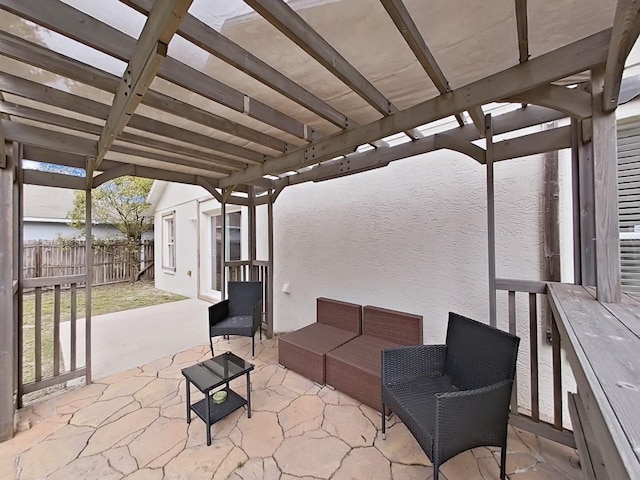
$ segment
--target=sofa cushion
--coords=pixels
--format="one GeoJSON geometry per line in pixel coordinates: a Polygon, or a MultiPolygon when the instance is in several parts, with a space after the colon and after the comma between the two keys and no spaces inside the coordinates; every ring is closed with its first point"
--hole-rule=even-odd
{"type": "Polygon", "coordinates": [[[398,345],[419,345],[423,344],[423,316],[387,309],[368,305],[363,307],[362,334],[368,336],[384,339],[398,345]]]}
{"type": "Polygon", "coordinates": [[[362,312],[362,306],[356,304],[320,297],[317,300],[316,319],[317,323],[323,324],[327,325],[354,333],[358,335],[361,334],[362,312]]]}
{"type": "Polygon", "coordinates": [[[287,334],[279,338],[278,359],[280,364],[320,384],[325,384],[325,354],[354,338],[358,335],[326,324],[314,323],[299,330],[287,334]]]}
{"type": "Polygon", "coordinates": [[[359,401],[377,410],[381,409],[381,350],[398,347],[398,345],[383,339],[362,335],[331,351],[326,354],[326,383],[359,401]]]}

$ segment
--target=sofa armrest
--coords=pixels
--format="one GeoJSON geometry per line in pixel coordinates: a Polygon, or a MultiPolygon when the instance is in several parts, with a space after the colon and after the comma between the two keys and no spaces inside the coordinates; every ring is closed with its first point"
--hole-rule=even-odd
{"type": "Polygon", "coordinates": [[[262,306],[263,304],[262,300],[260,301],[254,305],[253,310],[253,325],[254,331],[258,329],[260,326],[262,322],[262,318],[263,308],[262,306]]]}
{"type": "Polygon", "coordinates": [[[419,346],[409,346],[382,350],[382,364],[381,380],[383,385],[387,385],[409,381],[418,377],[431,376],[436,377],[442,375],[444,369],[446,350],[446,345],[421,345],[419,346]]]}
{"type": "Polygon", "coordinates": [[[442,459],[446,459],[469,448],[481,445],[503,446],[506,437],[509,411],[509,405],[513,381],[508,379],[488,386],[471,390],[456,391],[436,394],[435,449],[439,450],[442,459]]]}
{"type": "Polygon", "coordinates": [[[229,309],[228,307],[229,303],[227,299],[218,303],[212,305],[208,307],[209,313],[209,328],[213,327],[214,325],[228,317],[229,309]]]}

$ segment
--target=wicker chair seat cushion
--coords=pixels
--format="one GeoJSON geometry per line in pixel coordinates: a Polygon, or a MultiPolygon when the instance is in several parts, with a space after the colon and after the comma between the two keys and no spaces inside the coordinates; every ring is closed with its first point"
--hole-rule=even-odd
{"type": "Polygon", "coordinates": [[[285,335],[279,339],[278,358],[278,363],[310,379],[319,384],[325,384],[325,353],[355,338],[358,334],[350,332],[326,324],[314,323],[301,329],[285,335]]]}
{"type": "Polygon", "coordinates": [[[409,382],[386,385],[382,385],[382,401],[394,411],[411,432],[430,458],[432,458],[433,438],[435,431],[435,414],[436,394],[460,390],[452,384],[448,375],[438,377],[424,377],[415,379],[409,382]]]}
{"type": "Polygon", "coordinates": [[[210,328],[210,332],[211,336],[233,335],[252,336],[253,334],[253,315],[238,315],[236,316],[230,316],[219,322],[210,328]]]}

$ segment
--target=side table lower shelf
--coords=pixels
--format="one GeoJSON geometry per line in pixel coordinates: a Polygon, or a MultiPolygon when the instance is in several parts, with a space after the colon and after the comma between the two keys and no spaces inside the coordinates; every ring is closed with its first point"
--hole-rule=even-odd
{"type": "Polygon", "coordinates": [[[247,404],[247,400],[239,395],[229,388],[224,389],[227,393],[227,397],[225,401],[219,404],[214,403],[212,396],[208,395],[203,399],[191,405],[190,409],[199,417],[204,421],[208,428],[214,423],[247,404]],[[206,417],[206,402],[208,398],[210,409],[210,414],[208,420],[206,417]]]}

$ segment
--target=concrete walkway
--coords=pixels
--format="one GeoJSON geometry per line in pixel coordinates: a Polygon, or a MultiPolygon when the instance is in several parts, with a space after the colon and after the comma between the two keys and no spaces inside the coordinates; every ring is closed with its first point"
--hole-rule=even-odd
{"type": "MultiPolygon", "coordinates": [[[[257,341],[255,359],[250,359],[250,340],[245,337],[232,337],[230,341],[216,339],[216,352],[229,350],[256,364],[251,376],[252,394],[252,417],[248,418],[246,408],[239,409],[212,426],[212,446],[206,446],[205,424],[194,415],[190,425],[186,421],[185,381],[181,369],[210,357],[208,343],[99,380],[94,384],[51,397],[21,410],[18,416],[31,421],[32,429],[17,433],[14,439],[0,444],[0,479],[15,480],[226,480],[424,480],[432,478],[432,468],[428,459],[407,429],[394,415],[389,422],[386,440],[381,438],[379,413],[337,391],[317,384],[277,365],[278,353],[276,339],[257,341]]],[[[518,429],[509,428],[507,470],[509,480],[578,480],[582,478],[575,451],[518,429]]],[[[499,449],[480,447],[457,455],[441,467],[441,480],[493,480],[499,478],[499,449]]],[[[231,381],[231,387],[241,395],[246,395],[246,379],[242,377],[231,381]]],[[[199,401],[203,396],[192,385],[191,401],[199,401]]]]}
{"type": "MultiPolygon", "coordinates": [[[[118,372],[125,371],[159,358],[174,354],[208,342],[207,329],[207,307],[211,304],[197,299],[189,299],[92,317],[92,357],[93,379],[97,380],[118,372]]],[[[70,322],[62,322],[61,327],[61,341],[63,357],[65,366],[70,365],[70,322]]],[[[79,366],[85,365],[85,323],[83,318],[77,324],[78,351],[77,362],[79,366]]]]}

